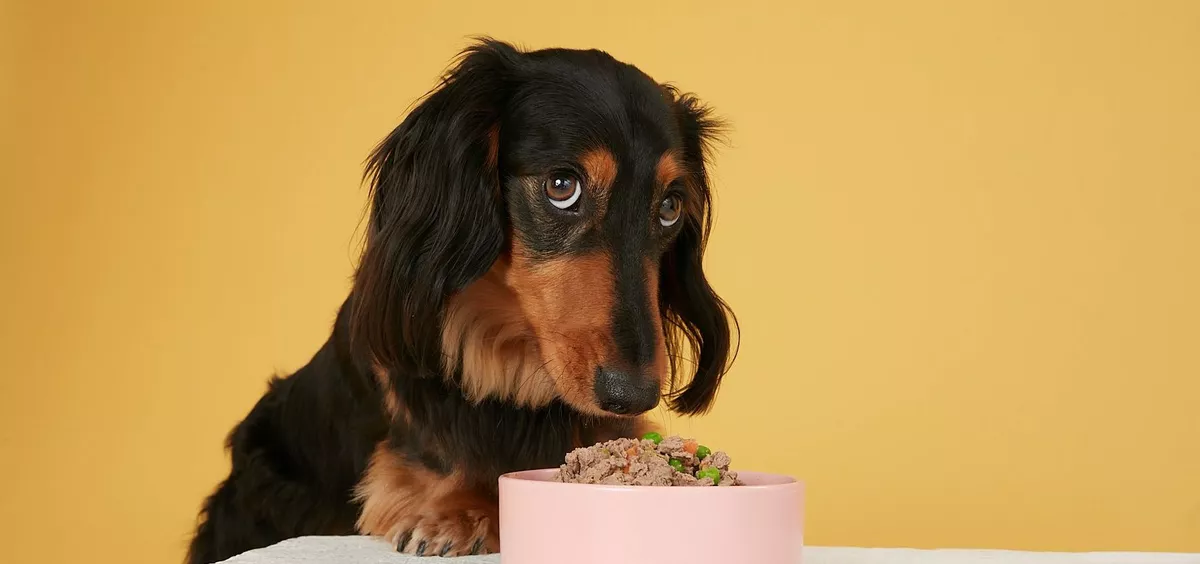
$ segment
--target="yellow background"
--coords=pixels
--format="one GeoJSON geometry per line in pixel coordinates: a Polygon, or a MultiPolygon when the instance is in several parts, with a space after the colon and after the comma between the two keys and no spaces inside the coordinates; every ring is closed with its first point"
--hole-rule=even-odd
{"type": "Polygon", "coordinates": [[[1200,1],[812,2],[528,2],[521,11],[498,2],[120,2],[7,0],[0,10],[3,122],[2,150],[0,372],[0,562],[178,562],[199,502],[225,472],[222,437],[260,395],[271,372],[295,370],[317,349],[348,286],[361,226],[360,162],[472,35],[484,33],[530,46],[596,46],[700,95],[734,123],[733,135],[716,168],[720,213],[709,259],[711,278],[742,316],[743,352],[711,417],[671,426],[731,451],[740,467],[792,473],[810,482],[810,544],[1200,551],[1200,1]]]}

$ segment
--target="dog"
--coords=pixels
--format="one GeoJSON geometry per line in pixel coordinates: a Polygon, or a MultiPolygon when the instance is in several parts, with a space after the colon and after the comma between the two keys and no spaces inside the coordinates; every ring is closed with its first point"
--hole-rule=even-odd
{"type": "Polygon", "coordinates": [[[723,125],[701,101],[597,50],[524,50],[484,37],[463,51],[438,84],[372,152],[365,169],[371,197],[365,243],[350,295],[339,309],[331,336],[306,365],[290,376],[271,379],[267,392],[227,437],[232,471],[204,503],[186,562],[207,564],[299,535],[380,535],[405,554],[453,556],[499,551],[497,477],[505,472],[558,466],[571,449],[614,438],[637,436],[650,428],[642,415],[664,402],[673,411],[687,416],[707,412],[737,352],[737,320],[710,285],[701,266],[711,222],[712,195],[706,166],[723,125]]]}

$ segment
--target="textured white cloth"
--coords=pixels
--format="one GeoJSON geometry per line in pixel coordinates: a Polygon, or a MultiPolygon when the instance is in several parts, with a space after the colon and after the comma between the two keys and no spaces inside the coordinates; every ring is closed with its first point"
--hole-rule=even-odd
{"type": "MultiPolygon", "coordinates": [[[[1200,564],[1200,554],[1140,553],[1054,553],[987,550],[943,550],[875,549],[828,547],[805,547],[804,564],[1200,564]]],[[[435,564],[442,561],[451,564],[500,564],[498,555],[464,557],[447,559],[413,557],[395,553],[388,544],[373,537],[345,537],[305,537],[287,540],[272,546],[248,552],[225,561],[224,564],[435,564]]]]}

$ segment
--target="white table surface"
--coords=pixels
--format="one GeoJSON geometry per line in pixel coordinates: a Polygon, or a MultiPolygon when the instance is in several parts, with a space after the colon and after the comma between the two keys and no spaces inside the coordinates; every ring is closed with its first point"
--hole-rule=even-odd
{"type": "MultiPolygon", "coordinates": [[[[1029,552],[990,550],[932,550],[832,547],[805,547],[804,564],[1200,564],[1200,554],[1117,552],[1068,553],[1029,552]]],[[[409,564],[446,562],[456,564],[500,564],[498,555],[442,559],[434,557],[420,558],[395,553],[388,544],[376,538],[349,536],[345,537],[304,537],[287,540],[272,546],[248,552],[225,561],[224,564],[409,564]]]]}

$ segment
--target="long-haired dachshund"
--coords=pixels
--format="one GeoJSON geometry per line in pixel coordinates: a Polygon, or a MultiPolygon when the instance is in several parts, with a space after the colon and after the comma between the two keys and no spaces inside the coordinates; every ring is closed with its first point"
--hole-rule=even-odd
{"type": "Polygon", "coordinates": [[[704,161],[719,125],[700,102],[599,51],[553,49],[525,52],[486,38],[465,51],[441,82],[376,149],[366,166],[372,197],[366,243],[350,296],[340,309],[330,338],[303,369],[278,379],[228,437],[232,473],[205,502],[187,561],[206,564],[299,535],[381,534],[402,553],[451,556],[499,551],[497,477],[504,472],[558,466],[569,449],[644,431],[641,415],[665,400],[674,412],[691,415],[706,412],[734,355],[737,322],[705,278],[701,262],[710,224],[711,195],[704,161]]]}

